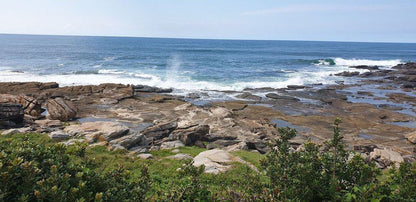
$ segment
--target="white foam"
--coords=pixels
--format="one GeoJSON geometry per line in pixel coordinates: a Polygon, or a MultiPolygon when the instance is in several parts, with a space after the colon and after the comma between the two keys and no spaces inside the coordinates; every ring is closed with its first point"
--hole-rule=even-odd
{"type": "Polygon", "coordinates": [[[125,73],[125,72],[117,70],[111,69],[102,69],[97,72],[100,74],[121,74],[125,73]]]}
{"type": "Polygon", "coordinates": [[[345,66],[355,66],[362,65],[375,66],[379,66],[392,67],[401,63],[402,63],[402,61],[397,59],[393,60],[376,60],[358,59],[348,59],[338,58],[334,58],[334,62],[336,65],[345,66]]]}

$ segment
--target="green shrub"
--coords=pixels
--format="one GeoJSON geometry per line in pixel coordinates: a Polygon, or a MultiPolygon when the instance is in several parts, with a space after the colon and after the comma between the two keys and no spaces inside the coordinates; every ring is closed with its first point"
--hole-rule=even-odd
{"type": "Polygon", "coordinates": [[[91,163],[90,159],[85,156],[86,145],[82,144],[67,147],[62,144],[39,144],[29,141],[30,137],[36,134],[25,135],[21,138],[8,139],[0,141],[0,201],[55,201],[58,199],[61,201],[99,201],[103,200],[108,201],[139,201],[144,199],[144,195],[149,188],[149,176],[146,167],[143,167],[141,177],[137,179],[131,179],[129,173],[120,166],[118,169],[105,173],[97,173],[91,163]]]}

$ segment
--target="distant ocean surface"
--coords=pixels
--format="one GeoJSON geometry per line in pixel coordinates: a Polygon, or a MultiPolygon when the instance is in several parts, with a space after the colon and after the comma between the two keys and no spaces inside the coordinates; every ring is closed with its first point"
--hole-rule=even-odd
{"type": "Polygon", "coordinates": [[[416,61],[416,44],[392,43],[315,42],[309,41],[260,41],[238,40],[209,40],[187,39],[108,37],[10,35],[0,35],[0,82],[23,81],[57,82],[62,86],[73,85],[109,83],[140,84],[168,88],[174,88],[176,92],[186,92],[202,90],[242,90],[246,88],[254,88],[267,87],[280,88],[289,85],[316,84],[315,83],[331,84],[338,80],[347,78],[331,76],[332,74],[344,71],[358,71],[347,67],[354,65],[378,65],[388,69],[397,64],[409,61],[416,61]]]}

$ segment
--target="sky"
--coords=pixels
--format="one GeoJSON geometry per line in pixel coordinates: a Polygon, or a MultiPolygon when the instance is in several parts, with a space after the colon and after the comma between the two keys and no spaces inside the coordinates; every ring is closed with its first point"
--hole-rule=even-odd
{"type": "Polygon", "coordinates": [[[185,38],[236,39],[276,40],[303,40],[338,41],[395,42],[416,42],[416,0],[0,0],[0,33],[28,34],[68,35],[123,36],[185,38]]]}

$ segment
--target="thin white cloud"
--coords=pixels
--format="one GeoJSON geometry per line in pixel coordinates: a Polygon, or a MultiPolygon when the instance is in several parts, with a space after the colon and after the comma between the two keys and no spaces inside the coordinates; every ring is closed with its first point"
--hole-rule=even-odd
{"type": "Polygon", "coordinates": [[[268,9],[249,11],[242,13],[243,15],[252,16],[272,15],[277,14],[299,13],[312,12],[337,11],[371,11],[386,10],[390,10],[394,8],[394,6],[390,5],[382,5],[360,6],[359,5],[355,6],[331,5],[308,4],[295,4],[297,5],[292,5],[274,8],[268,9]]]}

